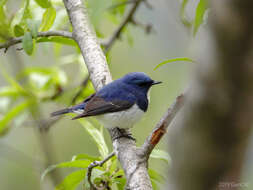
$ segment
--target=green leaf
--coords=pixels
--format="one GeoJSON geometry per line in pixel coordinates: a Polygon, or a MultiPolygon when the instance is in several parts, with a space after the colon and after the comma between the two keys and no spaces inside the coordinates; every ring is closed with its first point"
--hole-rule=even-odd
{"type": "Polygon", "coordinates": [[[19,25],[15,25],[14,28],[14,35],[17,37],[23,36],[24,34],[24,29],[19,25]]]}
{"type": "Polygon", "coordinates": [[[181,6],[180,11],[180,15],[182,23],[187,27],[190,28],[192,24],[192,22],[187,19],[185,15],[185,10],[188,3],[188,0],[183,0],[181,6]]]}
{"type": "Polygon", "coordinates": [[[74,172],[73,172],[64,178],[64,179],[60,184],[56,186],[55,190],[72,190],[76,189],[76,188],[85,177],[86,175],[86,170],[79,170],[74,172]]]}
{"type": "Polygon", "coordinates": [[[6,13],[6,10],[4,5],[6,1],[1,1],[0,4],[0,39],[3,39],[4,41],[8,39],[10,36],[10,22],[7,17],[5,11],[6,13]]]}
{"type": "Polygon", "coordinates": [[[38,5],[43,8],[49,8],[51,6],[51,2],[48,0],[35,0],[38,5]]]}
{"type": "Polygon", "coordinates": [[[155,190],[160,190],[159,186],[157,185],[156,181],[151,179],[152,189],[155,190]]]}
{"type": "Polygon", "coordinates": [[[166,60],[158,64],[154,69],[155,70],[162,66],[162,65],[166,65],[165,64],[179,61],[182,61],[194,63],[196,62],[190,58],[184,57],[181,58],[174,58],[166,60]]]}
{"type": "Polygon", "coordinates": [[[36,20],[28,19],[26,20],[27,24],[27,25],[31,33],[34,38],[37,38],[39,25],[40,25],[40,22],[36,20]]]}
{"type": "Polygon", "coordinates": [[[86,120],[82,119],[79,120],[79,121],[83,127],[90,135],[93,139],[97,145],[98,148],[101,156],[102,156],[103,159],[108,155],[109,151],[104,139],[103,133],[101,132],[92,125],[86,120]]]}
{"type": "Polygon", "coordinates": [[[6,113],[2,119],[0,121],[0,134],[2,133],[7,126],[11,120],[12,120],[19,114],[27,108],[31,103],[30,101],[25,101],[16,106],[6,113]]]}
{"type": "Polygon", "coordinates": [[[26,25],[26,19],[32,18],[32,17],[29,6],[30,4],[30,0],[26,0],[24,1],[23,1],[21,6],[20,8],[14,16],[14,18],[12,20],[11,24],[13,27],[13,29],[15,25],[19,25],[23,27],[24,26],[26,25]]]}
{"type": "Polygon", "coordinates": [[[75,161],[63,162],[56,165],[49,166],[42,174],[41,179],[43,181],[46,175],[50,172],[57,168],[75,168],[73,167],[80,168],[84,168],[84,169],[88,167],[92,162],[89,160],[73,160],[75,161]]]}
{"type": "Polygon", "coordinates": [[[43,15],[43,16],[42,22],[40,26],[40,31],[48,31],[52,26],[54,22],[56,15],[56,10],[52,7],[48,8],[47,8],[43,15]]]}
{"type": "Polygon", "coordinates": [[[31,32],[26,32],[23,37],[22,42],[22,46],[25,51],[28,55],[31,55],[33,52],[33,47],[34,49],[33,45],[34,46],[31,32]]]}
{"type": "Polygon", "coordinates": [[[148,172],[151,179],[152,180],[156,181],[162,184],[164,184],[166,180],[164,176],[160,175],[159,173],[152,169],[149,169],[148,172]]]}
{"type": "Polygon", "coordinates": [[[204,15],[207,8],[207,1],[205,0],[200,0],[197,6],[195,13],[194,26],[193,31],[193,35],[195,36],[197,32],[199,27],[203,22],[204,15]]]}
{"type": "Polygon", "coordinates": [[[162,150],[156,149],[154,149],[151,154],[150,157],[153,158],[164,160],[166,162],[168,163],[166,164],[170,164],[171,163],[171,159],[168,153],[162,150]]]}
{"type": "Polygon", "coordinates": [[[37,43],[44,42],[53,42],[65,45],[73,46],[77,46],[77,43],[72,39],[67,38],[58,36],[53,36],[55,37],[51,36],[53,37],[42,37],[36,41],[37,43]]]}

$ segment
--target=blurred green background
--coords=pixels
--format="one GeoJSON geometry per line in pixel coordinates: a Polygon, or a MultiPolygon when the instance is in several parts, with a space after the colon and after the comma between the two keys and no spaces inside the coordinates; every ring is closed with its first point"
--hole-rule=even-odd
{"type": "MultiPolygon", "coordinates": [[[[110,69],[114,80],[129,72],[141,71],[146,73],[156,80],[163,81],[161,85],[153,87],[151,93],[151,101],[148,111],[145,116],[132,130],[138,145],[141,145],[153,128],[176,97],[187,87],[193,64],[184,62],[169,63],[155,70],[155,66],[165,60],[177,57],[192,57],[195,47],[195,42],[198,36],[194,37],[186,26],[182,24],[180,16],[181,3],[176,0],[158,0],[150,2],[152,9],[142,4],[135,16],[139,22],[152,25],[151,33],[147,34],[142,27],[129,24],[119,40],[115,43],[107,56],[110,69]]],[[[94,142],[87,132],[83,129],[78,121],[72,121],[71,116],[67,115],[50,127],[49,131],[41,135],[38,129],[39,121],[35,121],[31,116],[33,111],[23,113],[8,124],[8,129],[0,137],[0,190],[7,190],[17,189],[21,190],[36,189],[53,189],[54,187],[51,181],[47,178],[42,182],[40,182],[41,175],[48,163],[46,157],[50,155],[50,164],[71,160],[72,156],[81,153],[98,156],[99,152],[94,142]]],[[[30,84],[35,90],[45,79],[30,75],[28,79],[19,76],[26,68],[34,67],[55,68],[60,71],[63,93],[53,101],[39,101],[39,114],[44,121],[49,121],[51,112],[69,105],[74,94],[80,89],[80,85],[87,74],[82,58],[74,46],[62,46],[56,43],[37,43],[32,56],[28,56],[23,50],[16,50],[21,44],[9,48],[7,52],[0,50],[0,67],[1,71],[16,79],[21,84],[30,84]]],[[[116,0],[89,0],[88,5],[91,22],[95,27],[97,34],[100,38],[110,36],[122,18],[125,10],[113,17],[109,14],[111,6],[115,4],[116,0]]],[[[69,29],[68,20],[60,0],[53,1],[57,11],[55,22],[51,29],[69,29]]],[[[168,165],[162,161],[151,159],[149,166],[166,177],[168,165]]],[[[7,98],[0,96],[0,118],[4,116],[9,109],[17,104],[12,102],[7,98]]],[[[25,1],[8,0],[7,4],[9,16],[14,15],[25,1]]],[[[34,1],[31,1],[34,18],[40,20],[44,10],[39,8],[34,1]]],[[[187,12],[189,19],[193,14],[198,2],[193,1],[188,5],[187,12]]],[[[71,169],[59,169],[57,174],[60,182],[71,169]]],[[[91,87],[85,89],[75,103],[81,102],[91,91],[91,87]]],[[[167,134],[157,147],[166,151],[167,134]]],[[[8,86],[7,78],[0,75],[0,87],[8,86]]],[[[107,145],[112,149],[111,142],[108,133],[104,130],[107,145]]],[[[203,33],[205,29],[205,24],[200,28],[199,33],[203,33]]],[[[48,95],[39,92],[39,96],[45,97],[48,95]]],[[[124,8],[128,11],[128,4],[124,8]]]]}

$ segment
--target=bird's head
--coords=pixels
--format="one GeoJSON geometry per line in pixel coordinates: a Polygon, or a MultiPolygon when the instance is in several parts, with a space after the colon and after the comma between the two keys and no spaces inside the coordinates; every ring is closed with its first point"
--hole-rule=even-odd
{"type": "Polygon", "coordinates": [[[144,90],[146,92],[148,91],[150,87],[154,85],[162,83],[160,81],[156,81],[152,80],[149,76],[142,72],[132,72],[130,73],[129,73],[122,78],[122,80],[125,84],[130,85],[130,86],[135,88],[144,90]]]}

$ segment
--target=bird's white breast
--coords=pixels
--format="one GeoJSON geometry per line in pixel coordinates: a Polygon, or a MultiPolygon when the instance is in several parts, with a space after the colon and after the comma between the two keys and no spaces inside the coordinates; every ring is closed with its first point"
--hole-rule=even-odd
{"type": "Polygon", "coordinates": [[[100,122],[100,123],[104,125],[104,127],[109,128],[117,127],[122,128],[129,128],[133,127],[134,124],[140,120],[144,113],[135,103],[132,107],[124,111],[109,113],[97,116],[96,117],[100,122]]]}

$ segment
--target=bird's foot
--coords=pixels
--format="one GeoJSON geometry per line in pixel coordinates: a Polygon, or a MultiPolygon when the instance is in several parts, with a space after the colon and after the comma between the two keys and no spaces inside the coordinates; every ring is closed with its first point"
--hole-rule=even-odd
{"type": "Polygon", "coordinates": [[[120,138],[127,138],[132,140],[136,142],[136,140],[128,130],[122,129],[121,129],[117,127],[116,130],[117,128],[117,135],[115,135],[115,138],[114,136],[113,141],[120,138]]]}

